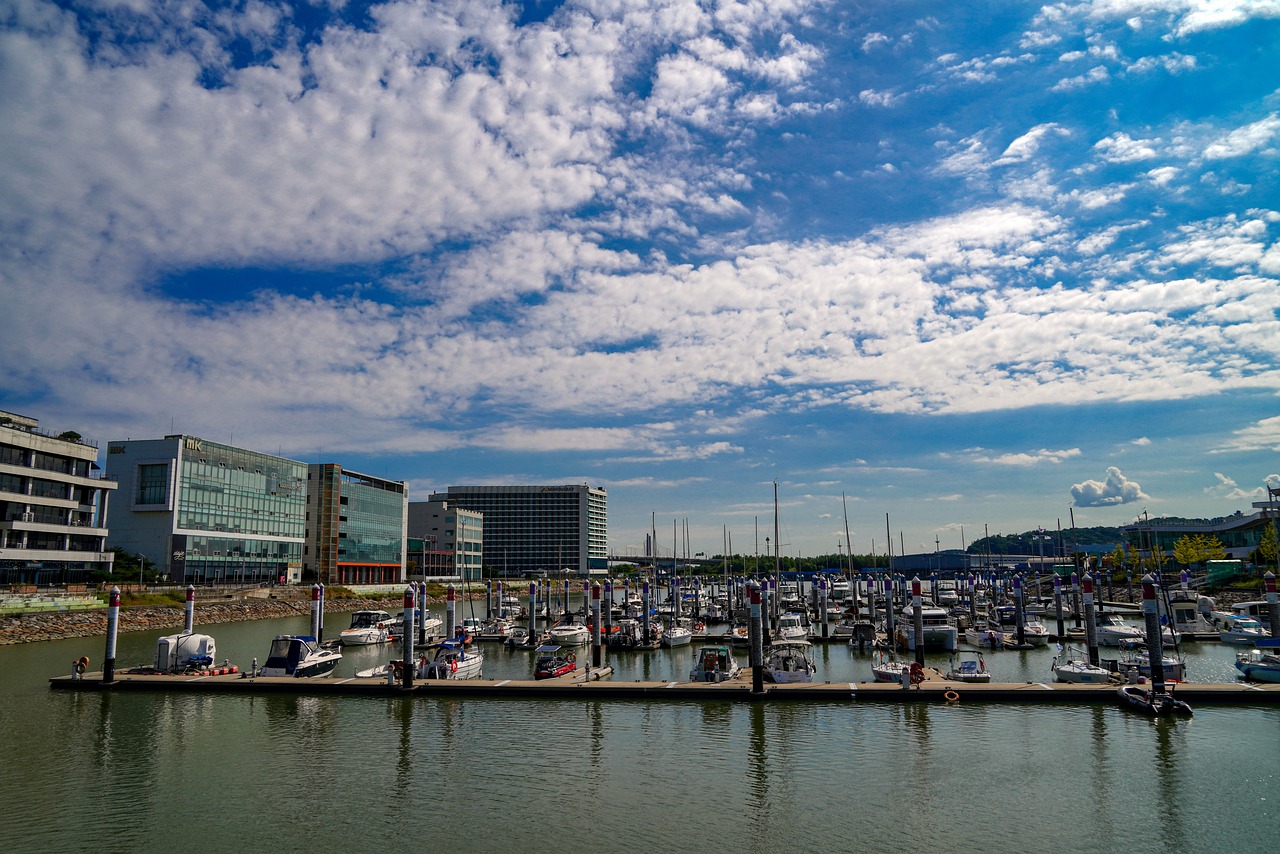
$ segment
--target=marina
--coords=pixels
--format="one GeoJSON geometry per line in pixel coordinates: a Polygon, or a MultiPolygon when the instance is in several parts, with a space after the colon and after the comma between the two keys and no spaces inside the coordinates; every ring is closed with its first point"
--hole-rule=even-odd
{"type": "MultiPolygon", "coordinates": [[[[809,816],[834,838],[876,838],[876,850],[909,852],[945,832],[951,851],[1042,844],[1047,837],[1082,852],[1203,850],[1228,834],[1239,851],[1267,851],[1280,823],[1259,794],[1273,784],[1277,687],[1235,681],[1235,646],[1200,642],[1188,655],[1190,680],[1175,690],[1196,708],[1193,719],[1151,718],[1120,708],[1114,687],[1052,683],[1052,649],[983,651],[992,685],[950,685],[958,698],[947,699],[947,653],[926,653],[927,678],[916,688],[873,683],[871,667],[881,651],[814,637],[814,682],[766,685],[757,697],[743,676],[720,683],[688,682],[701,646],[605,651],[603,680],[582,681],[591,647],[578,647],[577,675],[533,681],[536,651],[484,640],[485,680],[418,680],[411,691],[354,675],[399,654],[386,645],[347,647],[330,677],[310,679],[241,676],[279,635],[306,635],[311,621],[297,617],[193,627],[217,639],[218,670],[228,660],[241,674],[149,676],[128,672],[152,663],[156,645],[173,630],[121,634],[115,682],[107,691],[93,681],[102,663],[102,637],[0,647],[0,717],[25,736],[10,746],[10,759],[31,771],[0,778],[0,794],[10,806],[0,824],[13,851],[72,850],[97,846],[104,822],[119,850],[153,852],[273,846],[326,848],[326,840],[358,837],[372,847],[394,846],[411,837],[433,847],[460,845],[485,853],[520,837],[529,852],[558,850],[563,826],[542,813],[540,798],[511,798],[510,787],[551,777],[616,850],[762,851],[793,844],[795,815],[809,816]],[[296,788],[299,807],[321,796],[354,766],[381,769],[386,786],[342,788],[321,825],[261,808],[267,791],[296,788]],[[938,783],[972,776],[975,760],[992,768],[982,797],[1022,816],[1017,822],[994,822],[972,807],[972,792],[938,783]],[[449,798],[453,821],[406,832],[397,819],[449,798]],[[201,810],[174,819],[173,789],[206,792],[201,810]],[[1252,798],[1255,820],[1241,827],[1224,807],[1252,798]],[[1226,793],[1216,779],[1223,766],[1231,767],[1243,793],[1226,793]],[[87,655],[96,665],[73,684],[69,664],[87,655]],[[37,806],[55,791],[64,806],[54,815],[37,806]],[[731,816],[714,840],[696,829],[731,816]],[[679,822],[648,818],[686,804],[679,822]]],[[[341,613],[324,616],[339,631],[350,619],[341,613]]]]}

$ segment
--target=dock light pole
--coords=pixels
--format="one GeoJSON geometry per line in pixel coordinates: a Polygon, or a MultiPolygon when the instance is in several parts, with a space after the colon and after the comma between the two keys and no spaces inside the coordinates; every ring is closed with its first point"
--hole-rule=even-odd
{"type": "Polygon", "coordinates": [[[529,627],[529,644],[536,646],[538,637],[537,624],[537,598],[538,584],[536,580],[529,582],[528,601],[529,627]]]}
{"type": "Polygon", "coordinates": [[[455,621],[456,595],[457,595],[455,586],[452,583],[447,586],[446,599],[446,637],[451,639],[455,637],[455,626],[457,625],[455,621]]]}
{"type": "Polygon", "coordinates": [[[1270,570],[1264,574],[1265,596],[1268,607],[1269,630],[1272,638],[1280,637],[1280,598],[1277,593],[1277,583],[1275,574],[1270,570]]]}
{"type": "Polygon", "coordinates": [[[749,650],[750,664],[752,671],[752,692],[758,694],[763,692],[763,627],[762,604],[762,589],[759,583],[752,581],[747,584],[750,606],[750,613],[748,626],[749,636],[749,650]]]}
{"type": "Polygon", "coordinates": [[[413,680],[415,668],[414,634],[415,598],[415,589],[412,584],[405,588],[403,604],[403,649],[402,684],[405,690],[413,689],[413,680]]]}
{"type": "Polygon", "coordinates": [[[818,581],[819,589],[819,607],[821,611],[821,635],[824,640],[829,637],[828,593],[826,581],[818,581]]]}
{"type": "Polygon", "coordinates": [[[1156,596],[1156,582],[1152,575],[1148,573],[1141,579],[1142,593],[1142,606],[1149,657],[1152,687],[1154,693],[1161,694],[1166,693],[1166,687],[1163,664],[1163,643],[1156,596]]]}
{"type": "Polygon", "coordinates": [[[1081,593],[1080,578],[1077,572],[1072,572],[1071,577],[1071,586],[1072,610],[1075,622],[1075,628],[1081,628],[1081,593]]]}
{"type": "Polygon", "coordinates": [[[320,627],[321,589],[319,584],[313,584],[311,592],[311,635],[319,639],[320,627]]]}
{"type": "Polygon", "coordinates": [[[325,601],[325,584],[319,583],[319,605],[317,613],[317,630],[315,634],[317,642],[323,640],[325,601]]]}
{"type": "Polygon", "coordinates": [[[1082,580],[1083,588],[1085,629],[1089,663],[1097,667],[1099,663],[1099,655],[1094,604],[1094,579],[1092,575],[1086,573],[1082,580]]]}
{"type": "Polygon", "coordinates": [[[185,614],[183,633],[187,634],[192,634],[194,629],[194,610],[195,588],[189,584],[186,589],[185,614]]]}
{"type": "Polygon", "coordinates": [[[1015,607],[1016,641],[1019,647],[1025,646],[1025,614],[1023,588],[1023,577],[1017,573],[1013,578],[1014,601],[1015,607]]]}
{"type": "Polygon", "coordinates": [[[599,582],[592,582],[590,589],[591,598],[592,632],[592,667],[601,668],[601,637],[602,633],[601,618],[601,586],[599,582]]]}
{"type": "Polygon", "coordinates": [[[1062,579],[1060,575],[1055,572],[1053,581],[1056,618],[1057,640],[1059,644],[1065,645],[1066,639],[1063,608],[1063,602],[1062,579]]]}
{"type": "Polygon", "coordinates": [[[114,682],[114,673],[120,606],[120,589],[114,585],[109,591],[109,601],[106,642],[102,683],[107,684],[114,682]]]}
{"type": "Polygon", "coordinates": [[[921,581],[918,575],[912,579],[911,587],[913,614],[913,635],[915,660],[922,668],[924,664],[923,619],[923,604],[921,588],[921,581]]]}

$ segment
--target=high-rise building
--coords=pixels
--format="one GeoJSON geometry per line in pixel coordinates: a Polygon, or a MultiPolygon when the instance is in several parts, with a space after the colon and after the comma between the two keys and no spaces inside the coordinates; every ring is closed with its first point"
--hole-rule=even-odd
{"type": "Polygon", "coordinates": [[[498,574],[557,573],[568,570],[582,576],[607,570],[607,492],[603,489],[584,485],[513,486],[450,486],[447,492],[430,495],[430,501],[446,501],[458,507],[482,513],[484,522],[483,564],[498,574]]]}
{"type": "Polygon", "coordinates": [[[110,492],[118,485],[109,478],[98,477],[98,446],[71,430],[56,436],[39,431],[37,419],[0,411],[0,578],[11,584],[75,584],[87,582],[92,572],[112,569],[114,556],[106,547],[108,532],[107,511],[110,492]]]}
{"type": "Polygon", "coordinates": [[[119,482],[123,491],[112,518],[110,544],[144,555],[156,563],[161,573],[174,581],[188,583],[259,583],[284,580],[290,583],[300,582],[305,529],[307,464],[184,435],[170,435],[162,439],[110,441],[105,461],[108,475],[119,482]]]}
{"type": "Polygon", "coordinates": [[[409,502],[409,531],[412,537],[419,541],[419,552],[410,556],[416,566],[414,575],[432,578],[458,578],[464,580],[477,580],[483,576],[484,517],[482,513],[463,508],[449,501],[437,500],[409,502]]]}
{"type": "Polygon", "coordinates": [[[386,480],[346,470],[335,464],[311,464],[307,471],[307,521],[302,566],[308,578],[317,578],[321,583],[350,585],[400,583],[406,581],[405,565],[408,500],[405,482],[386,480]]]}

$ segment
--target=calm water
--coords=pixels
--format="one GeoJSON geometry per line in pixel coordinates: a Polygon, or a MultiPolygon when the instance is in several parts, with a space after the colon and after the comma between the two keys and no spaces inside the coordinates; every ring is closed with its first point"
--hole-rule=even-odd
{"type": "MultiPolygon", "coordinates": [[[[1004,851],[1028,848],[1074,851],[1274,851],[1280,828],[1280,709],[1200,707],[1192,720],[1152,722],[1111,707],[748,704],[398,699],[394,700],[79,694],[50,691],[46,681],[83,653],[100,665],[104,640],[95,638],[0,648],[0,735],[4,740],[0,833],[8,851],[372,851],[558,852],[587,844],[622,851],[1004,851]]],[[[205,627],[218,641],[219,655],[243,666],[264,657],[272,635],[307,630],[306,618],[205,627]]],[[[685,679],[693,655],[687,649],[612,657],[617,679],[685,679]]],[[[1045,681],[1052,651],[984,653],[999,680],[1045,681]]],[[[820,679],[869,680],[869,659],[833,644],[818,649],[820,679]]],[[[1231,680],[1231,650],[1207,643],[1190,660],[1194,681],[1231,680]]],[[[532,654],[487,647],[486,677],[528,677],[532,654]]],[[[121,635],[117,666],[147,663],[159,632],[121,635]]],[[[349,652],[338,673],[346,675],[386,658],[386,648],[349,652]]],[[[346,615],[328,615],[326,635],[346,626],[346,615]]]]}

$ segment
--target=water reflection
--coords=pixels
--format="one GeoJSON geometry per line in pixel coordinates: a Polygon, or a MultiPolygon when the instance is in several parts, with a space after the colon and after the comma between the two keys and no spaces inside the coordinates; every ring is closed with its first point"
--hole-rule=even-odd
{"type": "MultiPolygon", "coordinates": [[[[1155,763],[1161,804],[1167,805],[1179,803],[1182,788],[1181,755],[1186,747],[1185,741],[1190,722],[1176,719],[1155,719],[1152,723],[1156,734],[1155,763]]],[[[1157,823],[1166,850],[1176,851],[1188,849],[1189,842],[1181,810],[1167,808],[1163,820],[1157,823]]]]}

